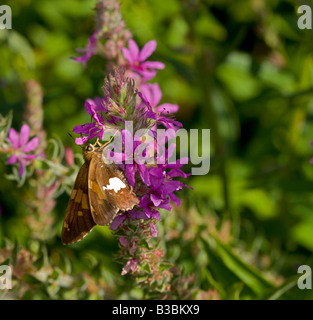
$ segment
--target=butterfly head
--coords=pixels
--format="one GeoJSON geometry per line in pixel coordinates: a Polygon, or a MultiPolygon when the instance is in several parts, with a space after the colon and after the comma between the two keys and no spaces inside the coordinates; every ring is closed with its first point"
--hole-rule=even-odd
{"type": "Polygon", "coordinates": [[[85,146],[85,152],[88,152],[86,153],[90,152],[94,152],[95,148],[95,146],[91,144],[89,144],[85,146]]]}
{"type": "Polygon", "coordinates": [[[85,162],[90,162],[94,153],[96,149],[96,147],[95,146],[91,144],[87,144],[83,149],[83,154],[85,162]]]}
{"type": "Polygon", "coordinates": [[[105,144],[101,144],[97,138],[97,141],[93,144],[88,144],[83,147],[83,153],[85,162],[90,162],[95,152],[98,154],[102,152],[106,146],[112,142],[113,138],[112,136],[111,139],[107,142],[105,144]]]}

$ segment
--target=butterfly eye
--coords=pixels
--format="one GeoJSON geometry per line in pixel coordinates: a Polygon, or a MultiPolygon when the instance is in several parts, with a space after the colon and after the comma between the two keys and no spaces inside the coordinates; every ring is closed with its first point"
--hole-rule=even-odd
{"type": "Polygon", "coordinates": [[[93,151],[93,148],[90,144],[87,148],[87,151],[93,151]]]}

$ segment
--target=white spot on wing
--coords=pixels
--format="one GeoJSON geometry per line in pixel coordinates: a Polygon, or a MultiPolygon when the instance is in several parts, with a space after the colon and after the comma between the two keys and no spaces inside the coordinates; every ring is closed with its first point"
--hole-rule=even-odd
{"type": "Polygon", "coordinates": [[[109,184],[106,186],[101,187],[105,190],[107,189],[110,190],[115,190],[113,191],[117,192],[121,189],[126,187],[126,186],[119,178],[115,177],[109,179],[109,184]]]}

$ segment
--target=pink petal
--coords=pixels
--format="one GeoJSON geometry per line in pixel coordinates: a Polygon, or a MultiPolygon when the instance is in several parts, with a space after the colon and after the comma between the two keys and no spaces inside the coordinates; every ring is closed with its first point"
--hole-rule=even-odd
{"type": "Polygon", "coordinates": [[[143,82],[148,81],[155,77],[155,76],[157,72],[155,71],[143,70],[145,71],[140,71],[141,77],[142,75],[142,80],[143,82]]]}
{"type": "Polygon", "coordinates": [[[153,101],[155,106],[157,106],[159,103],[162,97],[162,93],[158,83],[154,83],[152,88],[153,92],[153,101]]]}
{"type": "Polygon", "coordinates": [[[125,173],[128,181],[131,186],[134,187],[135,183],[135,166],[132,164],[127,164],[126,167],[125,173]]]}
{"type": "Polygon", "coordinates": [[[96,112],[95,109],[96,105],[92,99],[87,99],[85,102],[85,109],[88,114],[92,117],[95,112],[96,112]]]}
{"type": "Polygon", "coordinates": [[[130,71],[129,73],[129,77],[133,78],[134,79],[135,83],[140,83],[142,79],[140,75],[136,72],[130,71]]]}
{"type": "Polygon", "coordinates": [[[11,144],[14,148],[14,149],[18,149],[19,147],[19,135],[15,129],[11,128],[9,132],[9,134],[8,139],[11,144]]]}
{"type": "Polygon", "coordinates": [[[162,201],[163,200],[159,197],[153,194],[150,196],[152,203],[153,201],[154,206],[158,207],[161,203],[162,201]]]}
{"type": "Polygon", "coordinates": [[[39,143],[39,138],[37,137],[35,137],[27,143],[23,148],[22,151],[25,152],[34,151],[32,150],[36,149],[39,143]]]}
{"type": "Polygon", "coordinates": [[[153,103],[152,91],[151,88],[152,84],[145,84],[140,87],[140,91],[145,98],[150,104],[153,108],[155,105],[153,103]]]}
{"type": "Polygon", "coordinates": [[[137,164],[137,166],[139,170],[140,176],[145,185],[150,185],[150,178],[148,168],[143,164],[137,164]]]}
{"type": "MultiPolygon", "coordinates": [[[[172,206],[168,203],[164,201],[164,202],[159,205],[158,207],[159,209],[162,208],[166,210],[171,211],[172,206]]],[[[169,200],[168,201],[169,203],[169,200]]]]}
{"type": "Polygon", "coordinates": [[[157,220],[160,220],[160,215],[159,211],[155,210],[152,214],[152,217],[157,220]]]}
{"type": "Polygon", "coordinates": [[[139,59],[139,49],[136,43],[133,39],[130,39],[128,43],[129,51],[130,54],[133,61],[138,61],[139,59]]]}
{"type": "Polygon", "coordinates": [[[142,211],[136,210],[131,210],[127,212],[129,213],[129,214],[133,220],[138,219],[147,219],[150,217],[146,217],[148,216],[142,211]]]}
{"type": "Polygon", "coordinates": [[[169,195],[172,201],[174,202],[176,206],[180,206],[180,201],[178,197],[172,193],[169,194],[169,195]]]}
{"type": "Polygon", "coordinates": [[[12,155],[7,161],[6,163],[8,164],[12,164],[16,163],[17,159],[18,158],[14,155],[12,155]]]}
{"type": "Polygon", "coordinates": [[[20,134],[20,138],[19,145],[21,147],[25,145],[29,138],[30,129],[28,125],[24,124],[21,128],[20,134]]]}
{"type": "Polygon", "coordinates": [[[94,126],[94,123],[87,123],[83,125],[76,125],[73,129],[72,131],[75,133],[80,134],[89,134],[92,128],[93,130],[94,126]]]}
{"type": "Polygon", "coordinates": [[[178,111],[179,107],[179,106],[175,104],[165,103],[161,105],[156,108],[156,111],[161,113],[164,114],[174,113],[178,111]]]}
{"type": "Polygon", "coordinates": [[[103,99],[99,97],[96,97],[92,100],[95,104],[95,108],[94,108],[96,112],[101,112],[99,113],[106,112],[107,112],[107,109],[105,107],[104,99],[103,99]]]}
{"type": "Polygon", "coordinates": [[[155,225],[151,222],[149,225],[150,227],[150,233],[152,238],[156,238],[158,235],[158,231],[155,225]]]}
{"type": "Polygon", "coordinates": [[[181,170],[177,168],[174,168],[170,170],[167,175],[172,178],[175,177],[182,177],[186,178],[191,174],[187,174],[185,173],[181,170]]]}
{"type": "Polygon", "coordinates": [[[145,44],[141,51],[139,55],[139,59],[137,59],[141,62],[145,60],[155,51],[157,44],[158,43],[154,40],[152,40],[145,44]]]}
{"type": "Polygon", "coordinates": [[[153,83],[155,84],[145,84],[140,87],[140,89],[143,94],[146,98],[152,107],[156,107],[160,101],[162,96],[162,93],[158,83],[153,83]]]}
{"type": "Polygon", "coordinates": [[[21,156],[21,158],[27,160],[31,160],[36,158],[40,155],[33,154],[29,155],[30,154],[25,154],[21,156]]]}
{"type": "Polygon", "coordinates": [[[119,240],[120,244],[124,247],[127,247],[128,246],[128,242],[126,238],[122,236],[119,238],[119,240]]]}
{"type": "Polygon", "coordinates": [[[131,268],[131,269],[134,273],[137,269],[138,262],[137,259],[132,259],[131,268]]]}
{"type": "Polygon", "coordinates": [[[23,162],[19,159],[17,159],[19,163],[19,176],[22,177],[25,171],[25,166],[23,162]]]}
{"type": "Polygon", "coordinates": [[[96,33],[95,31],[89,38],[88,44],[86,49],[83,50],[87,53],[83,56],[82,56],[75,58],[71,58],[75,61],[78,62],[82,62],[86,68],[86,65],[88,61],[92,56],[94,54],[94,50],[96,43],[97,40],[96,33]]]}
{"type": "Polygon", "coordinates": [[[146,69],[164,69],[165,67],[165,66],[162,62],[154,61],[146,61],[141,64],[142,67],[146,69]]]}
{"type": "Polygon", "coordinates": [[[116,230],[119,226],[120,228],[120,226],[126,218],[126,215],[124,214],[120,214],[122,215],[117,216],[113,221],[110,226],[111,231],[112,230],[116,230]]]}
{"type": "Polygon", "coordinates": [[[92,54],[93,53],[86,53],[86,55],[85,56],[81,56],[76,58],[72,58],[72,60],[76,62],[80,62],[83,63],[83,64],[86,68],[86,65],[89,59],[91,58],[92,54]]]}
{"type": "Polygon", "coordinates": [[[79,138],[77,138],[76,137],[75,142],[77,145],[81,145],[88,141],[90,139],[86,136],[83,137],[79,138]]]}
{"type": "MultiPolygon", "coordinates": [[[[80,145],[83,144],[88,141],[93,139],[93,138],[98,136],[99,132],[98,128],[94,127],[96,128],[92,128],[90,132],[89,131],[88,136],[80,137],[82,138],[77,138],[75,139],[75,143],[80,145]]],[[[100,132],[101,134],[101,131],[100,132]]]]}
{"type": "Polygon", "coordinates": [[[89,99],[88,98],[85,102],[85,108],[87,112],[96,122],[100,124],[101,122],[99,116],[96,112],[97,106],[93,100],[89,99]]]}
{"type": "Polygon", "coordinates": [[[138,263],[137,259],[132,259],[130,260],[129,260],[123,268],[121,275],[125,275],[126,274],[130,271],[136,272],[138,263]]]}
{"type": "Polygon", "coordinates": [[[95,31],[96,32],[92,33],[88,40],[88,44],[87,46],[88,52],[92,52],[93,48],[94,48],[97,41],[97,35],[96,37],[97,32],[95,31]]]}
{"type": "Polygon", "coordinates": [[[132,64],[136,61],[134,61],[130,52],[127,48],[122,48],[122,53],[125,59],[131,64],[132,64]]]}

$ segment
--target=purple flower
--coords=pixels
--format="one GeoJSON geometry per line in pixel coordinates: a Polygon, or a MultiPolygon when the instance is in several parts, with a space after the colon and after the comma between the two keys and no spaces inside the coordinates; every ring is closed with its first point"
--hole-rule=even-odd
{"type": "Polygon", "coordinates": [[[96,36],[96,32],[95,32],[89,37],[89,41],[86,49],[82,49],[80,50],[87,53],[83,56],[77,57],[72,59],[77,62],[82,62],[86,68],[86,65],[88,61],[92,56],[94,53],[95,48],[97,40],[96,36]]]}
{"type": "Polygon", "coordinates": [[[110,228],[111,230],[115,230],[120,227],[126,218],[127,217],[126,214],[123,213],[123,214],[117,216],[113,221],[110,226],[110,228]]]}
{"type": "Polygon", "coordinates": [[[73,128],[73,132],[84,136],[75,139],[76,144],[80,145],[97,136],[101,139],[103,138],[104,129],[105,127],[105,123],[102,115],[100,114],[103,112],[107,112],[100,98],[93,99],[87,99],[85,103],[85,108],[87,112],[95,122],[87,123],[82,125],[78,125],[73,128]]]}
{"type": "Polygon", "coordinates": [[[138,263],[137,259],[134,258],[134,259],[129,260],[123,268],[121,274],[122,275],[124,275],[131,271],[134,272],[137,270],[138,263]]]}
{"type": "Polygon", "coordinates": [[[159,103],[162,97],[162,93],[158,83],[156,83],[152,84],[148,83],[146,84],[141,85],[140,90],[143,95],[147,100],[150,104],[153,110],[162,114],[168,114],[177,112],[179,108],[179,106],[175,104],[165,103],[162,104],[158,106],[159,103]]]}
{"type": "Polygon", "coordinates": [[[146,195],[145,195],[140,199],[139,206],[143,211],[143,215],[146,217],[143,219],[147,219],[154,218],[157,220],[161,219],[160,218],[160,214],[159,211],[154,208],[156,207],[154,204],[150,199],[150,195],[148,194],[146,195]]]}
{"type": "Polygon", "coordinates": [[[128,43],[128,48],[122,48],[122,52],[126,60],[127,60],[132,71],[139,74],[143,77],[143,82],[152,79],[156,74],[155,69],[164,69],[164,64],[160,62],[156,61],[144,61],[155,51],[157,43],[154,39],[145,44],[141,51],[139,49],[135,41],[130,39],[128,43]]]}
{"type": "Polygon", "coordinates": [[[119,238],[119,240],[120,244],[124,247],[127,247],[128,246],[128,242],[126,238],[122,236],[122,237],[119,238]]]}
{"type": "Polygon", "coordinates": [[[143,93],[138,91],[138,94],[142,101],[146,106],[148,111],[145,113],[145,117],[148,118],[155,120],[155,123],[161,124],[165,127],[169,129],[171,128],[177,130],[178,128],[183,126],[181,122],[176,121],[173,117],[169,116],[166,116],[162,113],[158,113],[152,110],[152,107],[150,103],[147,99],[143,94],[143,93]]]}
{"type": "Polygon", "coordinates": [[[179,129],[178,128],[183,126],[181,122],[178,121],[171,117],[162,115],[163,114],[158,114],[152,111],[151,111],[147,113],[147,117],[148,117],[155,120],[159,124],[161,124],[168,129],[175,129],[175,131],[179,129]]]}
{"type": "Polygon", "coordinates": [[[29,141],[30,129],[28,125],[24,124],[21,128],[20,134],[12,128],[10,129],[8,138],[7,139],[13,148],[13,152],[12,156],[8,159],[7,164],[13,164],[17,162],[19,163],[19,175],[22,177],[25,171],[25,167],[31,163],[31,160],[36,158],[40,155],[28,154],[29,152],[34,151],[37,147],[39,143],[39,138],[35,137],[29,141]]]}
{"type": "MultiPolygon", "coordinates": [[[[104,88],[105,98],[94,100],[88,99],[85,103],[85,109],[92,119],[91,123],[75,126],[72,131],[82,136],[76,139],[76,144],[82,144],[96,136],[102,141],[105,130],[113,128],[121,133],[122,141],[117,140],[112,143],[113,150],[109,151],[111,157],[116,155],[121,162],[120,166],[139,200],[139,204],[130,210],[119,215],[111,222],[110,230],[116,230],[123,226],[127,218],[148,220],[149,219],[160,219],[159,209],[165,209],[170,211],[172,207],[171,202],[179,206],[179,199],[174,193],[187,186],[174,178],[179,177],[185,178],[189,176],[179,169],[182,165],[180,161],[169,163],[170,155],[174,152],[172,143],[167,150],[165,147],[166,141],[160,143],[156,128],[161,125],[168,129],[172,128],[171,132],[174,136],[177,129],[183,125],[173,117],[167,115],[178,111],[178,105],[166,103],[159,105],[162,93],[158,84],[143,84],[143,82],[152,78],[156,73],[156,69],[163,69],[165,65],[160,62],[145,61],[154,51],[156,47],[156,40],[149,41],[140,51],[134,40],[129,40],[129,49],[123,48],[122,52],[128,64],[132,79],[125,76],[121,69],[117,69],[114,75],[110,75],[106,80],[104,88]],[[132,135],[134,130],[136,133],[138,129],[147,129],[150,137],[132,135]],[[134,76],[138,76],[141,83],[140,90],[136,90],[134,76]],[[125,121],[133,121],[133,130],[129,131],[126,127],[125,121]],[[157,166],[146,165],[156,156],[157,158],[157,166]],[[118,142],[122,142],[122,146],[114,145],[118,142]],[[138,94],[140,99],[135,98],[138,94]]],[[[152,237],[157,237],[158,232],[155,226],[151,222],[150,231],[152,237]]],[[[128,273],[131,265],[127,264],[122,271],[128,273]]],[[[136,246],[129,242],[128,247],[135,251],[136,246]]],[[[125,247],[126,243],[124,238],[120,238],[121,245],[125,247]]]]}
{"type": "Polygon", "coordinates": [[[155,224],[151,222],[149,225],[150,227],[150,233],[152,238],[156,238],[158,235],[158,231],[155,225],[153,225],[155,224]]]}

